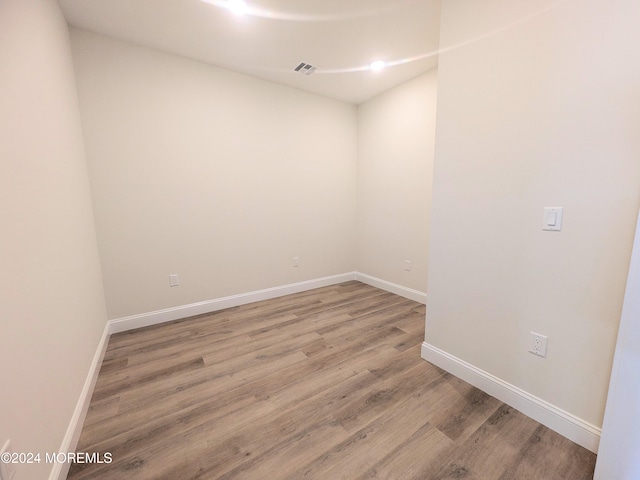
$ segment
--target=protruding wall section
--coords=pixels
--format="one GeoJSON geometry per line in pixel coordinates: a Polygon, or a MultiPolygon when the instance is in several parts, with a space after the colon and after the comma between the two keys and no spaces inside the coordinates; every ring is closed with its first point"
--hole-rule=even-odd
{"type": "Polygon", "coordinates": [[[589,424],[601,427],[640,197],[640,89],[640,57],[632,45],[640,44],[640,4],[633,0],[521,1],[517,2],[448,0],[442,6],[436,147],[429,266],[426,343],[589,424]],[[543,208],[551,206],[563,206],[562,231],[542,230],[543,208]],[[546,359],[528,353],[531,331],[548,336],[546,359]]]}
{"type": "Polygon", "coordinates": [[[0,264],[2,268],[0,283],[0,383],[0,446],[10,439],[13,452],[41,452],[41,463],[16,465],[16,479],[44,480],[54,466],[43,461],[45,452],[59,452],[83,388],[106,323],[106,316],[87,171],[67,26],[56,2],[49,0],[1,0],[0,5],[0,166],[0,264]]]}

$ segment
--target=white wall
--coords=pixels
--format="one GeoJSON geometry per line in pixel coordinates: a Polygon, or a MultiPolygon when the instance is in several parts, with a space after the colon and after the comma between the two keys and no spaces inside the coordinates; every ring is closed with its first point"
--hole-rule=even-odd
{"type": "Polygon", "coordinates": [[[357,153],[356,107],[171,55],[73,29],[71,36],[91,182],[109,318],[117,318],[355,270],[355,213],[357,153]],[[168,274],[180,274],[180,287],[169,288],[168,274]],[[300,256],[301,267],[292,268],[292,257],[300,256]]]}
{"type": "Polygon", "coordinates": [[[640,478],[640,393],[640,321],[640,216],[637,225],[633,251],[616,349],[605,413],[602,435],[594,479],[599,480],[640,478]]]}
{"type": "MultiPolygon", "coordinates": [[[[0,444],[11,438],[14,452],[58,452],[75,407],[106,321],[106,317],[87,175],[67,27],[55,1],[47,0],[1,0],[0,9],[0,178],[1,275],[0,280],[0,378],[0,444]]],[[[15,480],[45,479],[52,467],[43,460],[39,465],[18,465],[15,480]]]]}
{"type": "Polygon", "coordinates": [[[441,47],[446,51],[440,56],[436,147],[429,266],[426,342],[595,426],[601,425],[640,195],[640,91],[639,32],[640,4],[634,0],[570,0],[561,2],[522,0],[514,2],[450,0],[442,4],[441,47]],[[544,206],[564,206],[563,232],[545,232],[541,230],[544,206]],[[529,331],[547,334],[550,343],[546,360],[528,353],[529,331]]]}
{"type": "Polygon", "coordinates": [[[358,106],[358,156],[357,267],[360,272],[422,292],[426,292],[428,261],[428,246],[435,132],[437,81],[437,70],[432,70],[358,106]],[[405,260],[411,261],[411,271],[405,271],[405,260]]]}

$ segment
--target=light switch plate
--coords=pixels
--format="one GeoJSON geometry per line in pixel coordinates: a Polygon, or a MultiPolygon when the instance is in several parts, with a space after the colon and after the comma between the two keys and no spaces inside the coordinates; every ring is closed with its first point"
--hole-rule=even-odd
{"type": "Polygon", "coordinates": [[[545,207],[544,210],[543,221],[543,225],[542,229],[548,231],[561,231],[562,227],[563,207],[545,207]]]}

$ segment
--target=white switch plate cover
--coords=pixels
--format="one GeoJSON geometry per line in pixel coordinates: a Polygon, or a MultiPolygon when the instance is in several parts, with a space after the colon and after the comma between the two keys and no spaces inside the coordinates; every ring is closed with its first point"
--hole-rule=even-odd
{"type": "Polygon", "coordinates": [[[179,278],[178,274],[171,274],[169,275],[170,285],[171,287],[178,286],[179,284],[179,278]]]}
{"type": "Polygon", "coordinates": [[[543,230],[550,231],[561,231],[562,227],[563,207],[544,207],[543,226],[543,230]]]}
{"type": "Polygon", "coordinates": [[[412,267],[412,261],[408,260],[405,260],[405,264],[404,269],[406,271],[411,271],[412,267]]]}

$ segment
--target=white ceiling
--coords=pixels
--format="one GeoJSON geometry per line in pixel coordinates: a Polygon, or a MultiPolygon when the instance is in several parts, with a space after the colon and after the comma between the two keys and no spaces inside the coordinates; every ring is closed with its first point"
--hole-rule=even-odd
{"type": "Polygon", "coordinates": [[[225,0],[145,0],[58,0],[70,25],[145,46],[150,47],[351,103],[358,104],[388,89],[436,66],[439,34],[440,0],[247,0],[249,14],[237,16],[224,7],[225,0]],[[308,76],[292,71],[301,61],[319,67],[314,74],[308,76]],[[368,65],[377,59],[393,64],[380,71],[367,70],[368,65]]]}

